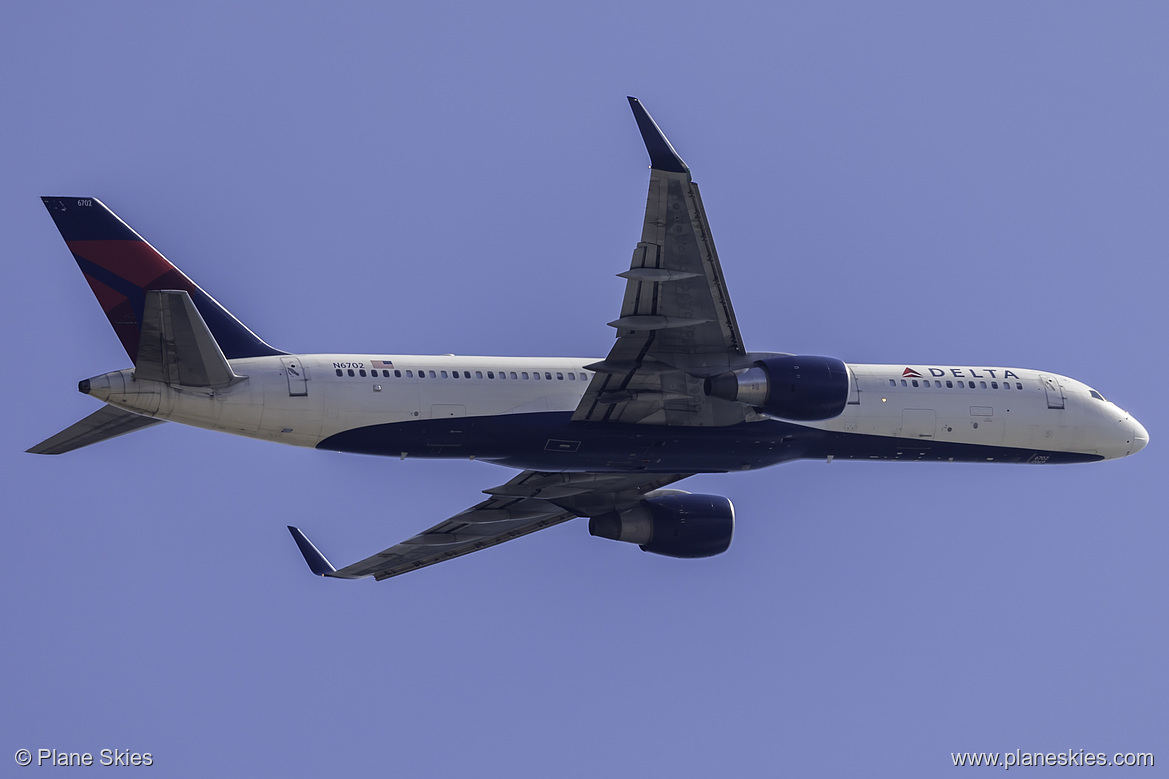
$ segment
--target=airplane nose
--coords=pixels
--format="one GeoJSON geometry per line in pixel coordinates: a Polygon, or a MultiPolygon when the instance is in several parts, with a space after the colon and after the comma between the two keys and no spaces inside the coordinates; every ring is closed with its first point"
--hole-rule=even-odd
{"type": "Polygon", "coordinates": [[[1135,418],[1130,417],[1132,428],[1132,447],[1129,454],[1134,454],[1146,447],[1149,441],[1149,434],[1142,424],[1138,422],[1135,418]]]}

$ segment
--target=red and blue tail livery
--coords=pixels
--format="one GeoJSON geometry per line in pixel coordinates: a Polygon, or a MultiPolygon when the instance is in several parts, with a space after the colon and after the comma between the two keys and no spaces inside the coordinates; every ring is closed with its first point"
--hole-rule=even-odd
{"type": "Polygon", "coordinates": [[[265,343],[190,279],[96,198],[68,197],[42,197],[43,201],[110,323],[132,361],[137,361],[146,293],[155,290],[179,290],[187,292],[228,359],[284,354],[265,343]]]}

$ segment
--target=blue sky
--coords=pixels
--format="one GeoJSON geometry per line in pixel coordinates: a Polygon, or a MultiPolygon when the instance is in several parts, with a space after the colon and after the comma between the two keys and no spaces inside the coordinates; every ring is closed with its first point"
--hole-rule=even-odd
{"type": "Polygon", "coordinates": [[[1162,403],[1169,161],[1169,11],[1157,3],[503,4],[19,4],[1,28],[0,211],[9,260],[3,470],[1,762],[20,748],[151,751],[156,776],[379,771],[401,776],[864,775],[938,776],[956,751],[1148,751],[1169,762],[1164,414],[1162,403]],[[644,100],[698,180],[748,348],[834,355],[847,361],[1024,366],[1067,374],[1093,385],[1145,423],[1153,443],[1136,458],[1087,466],[1039,467],[801,462],[756,473],[692,478],[686,488],[730,496],[739,520],[730,552],[706,561],[675,561],[591,537],[580,521],[381,584],[322,581],[309,575],[284,525],[301,524],[338,565],[362,558],[472,504],[510,472],[481,462],[400,462],[287,448],[167,425],[56,458],[22,451],[97,408],[75,382],[126,365],[126,358],[37,197],[97,196],[271,344],[289,351],[603,356],[644,210],[648,162],[624,96],[644,100]]]}

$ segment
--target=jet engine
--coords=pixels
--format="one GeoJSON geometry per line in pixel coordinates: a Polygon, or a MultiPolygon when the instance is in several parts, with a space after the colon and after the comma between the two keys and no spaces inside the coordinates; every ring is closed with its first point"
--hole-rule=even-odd
{"type": "Polygon", "coordinates": [[[752,367],[711,377],[705,383],[706,394],[717,398],[749,404],[768,414],[785,419],[808,421],[829,419],[837,416],[843,411],[848,399],[850,378],[847,367],[841,360],[828,357],[800,355],[771,357],[756,362],[752,367]]]}
{"type": "Polygon", "coordinates": [[[643,551],[679,558],[697,558],[714,556],[727,550],[732,538],[734,523],[734,511],[731,502],[723,496],[685,493],[681,491],[663,491],[657,494],[651,493],[632,509],[604,514],[590,519],[589,530],[591,535],[640,545],[643,551]]]}

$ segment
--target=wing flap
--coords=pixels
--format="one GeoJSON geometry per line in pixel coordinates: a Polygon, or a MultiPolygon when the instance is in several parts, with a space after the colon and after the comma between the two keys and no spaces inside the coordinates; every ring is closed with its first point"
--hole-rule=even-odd
{"type": "Polygon", "coordinates": [[[524,506],[526,517],[478,523],[467,519],[478,512],[494,512],[504,508],[513,508],[528,501],[509,498],[492,498],[459,515],[365,559],[337,571],[339,578],[361,578],[372,576],[378,581],[484,549],[574,518],[575,514],[545,501],[531,501],[532,505],[524,506]]]}

